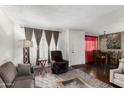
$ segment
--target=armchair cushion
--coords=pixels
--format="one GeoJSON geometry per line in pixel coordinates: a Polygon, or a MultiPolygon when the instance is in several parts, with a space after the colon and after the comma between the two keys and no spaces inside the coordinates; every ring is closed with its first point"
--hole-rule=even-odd
{"type": "Polygon", "coordinates": [[[52,60],[57,61],[55,62],[59,62],[63,60],[61,51],[51,51],[51,56],[52,60]]]}

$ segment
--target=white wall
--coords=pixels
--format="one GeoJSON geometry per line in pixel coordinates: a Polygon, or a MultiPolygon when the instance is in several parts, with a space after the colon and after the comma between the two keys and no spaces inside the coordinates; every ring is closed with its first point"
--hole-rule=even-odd
{"type": "Polygon", "coordinates": [[[14,35],[14,61],[13,61],[16,65],[20,63],[21,65],[23,62],[23,48],[19,48],[18,45],[18,40],[24,40],[25,39],[24,30],[24,29],[19,26],[20,25],[14,24],[14,31],[13,29],[14,35]]]}
{"type": "Polygon", "coordinates": [[[0,65],[6,62],[7,61],[13,61],[13,30],[14,30],[12,21],[10,20],[9,19],[5,13],[1,10],[0,11],[0,65]]]}
{"type": "Polygon", "coordinates": [[[70,30],[66,29],[62,31],[59,36],[58,49],[62,51],[63,57],[64,59],[69,60],[69,31],[70,30]]]}

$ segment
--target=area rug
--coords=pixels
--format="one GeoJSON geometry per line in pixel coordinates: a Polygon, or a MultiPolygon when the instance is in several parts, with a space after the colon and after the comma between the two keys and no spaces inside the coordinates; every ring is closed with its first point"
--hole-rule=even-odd
{"type": "MultiPolygon", "coordinates": [[[[92,88],[113,88],[112,86],[99,80],[92,76],[78,69],[74,69],[76,70],[67,71],[69,72],[63,74],[57,75],[50,73],[48,73],[43,76],[36,76],[35,79],[35,87],[38,88],[57,88],[58,86],[57,82],[63,81],[75,78],[77,78],[77,77],[81,79],[86,81],[87,82],[92,86],[94,87],[92,88]]],[[[79,88],[78,85],[74,84],[75,85],[67,86],[65,87],[67,88],[79,88]]]]}

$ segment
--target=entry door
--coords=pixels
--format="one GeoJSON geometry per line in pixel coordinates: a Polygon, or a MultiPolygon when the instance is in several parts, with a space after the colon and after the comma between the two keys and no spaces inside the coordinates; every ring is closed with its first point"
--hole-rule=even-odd
{"type": "Polygon", "coordinates": [[[74,65],[83,64],[85,63],[85,33],[82,31],[70,31],[69,34],[69,55],[70,65],[74,65]]]}

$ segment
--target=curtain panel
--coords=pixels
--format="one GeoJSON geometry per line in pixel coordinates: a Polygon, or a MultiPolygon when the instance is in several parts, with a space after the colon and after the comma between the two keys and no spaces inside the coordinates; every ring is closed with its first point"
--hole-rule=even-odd
{"type": "Polygon", "coordinates": [[[25,36],[26,40],[27,40],[31,41],[33,33],[33,29],[31,28],[30,28],[25,27],[24,30],[25,28],[25,36]]]}
{"type": "Polygon", "coordinates": [[[36,39],[37,47],[37,54],[36,61],[36,65],[40,65],[38,63],[38,60],[40,57],[39,47],[42,35],[42,31],[44,30],[40,29],[34,29],[35,41],[36,39]]]}
{"type": "Polygon", "coordinates": [[[46,39],[48,46],[48,63],[50,63],[50,44],[52,36],[52,32],[53,31],[45,30],[46,39]]]}
{"type": "Polygon", "coordinates": [[[55,41],[56,51],[57,49],[58,40],[59,36],[59,32],[57,31],[53,31],[54,41],[55,41]]]}
{"type": "Polygon", "coordinates": [[[45,29],[45,33],[48,46],[49,48],[51,40],[52,36],[52,31],[46,30],[45,29]]]}
{"type": "MultiPolygon", "coordinates": [[[[33,38],[33,43],[36,45],[33,45],[37,47],[32,51],[36,51],[35,55],[34,55],[36,58],[36,63],[34,64],[38,65],[38,59],[42,56],[43,57],[47,56],[45,57],[48,58],[48,63],[50,63],[50,52],[51,46],[55,48],[54,49],[58,50],[57,49],[57,47],[59,36],[59,31],[56,31],[46,30],[34,28],[24,27],[25,32],[25,36],[26,40],[30,40],[30,42],[33,38]],[[45,52],[43,55],[39,53],[44,52],[45,52]],[[48,49],[44,49],[47,48],[48,45],[48,49]],[[52,36],[53,34],[53,38],[52,36]],[[42,46],[44,47],[41,47],[42,46]]],[[[28,50],[30,54],[29,47],[28,49],[28,50]]],[[[33,60],[35,60],[34,58],[33,60]]]]}

